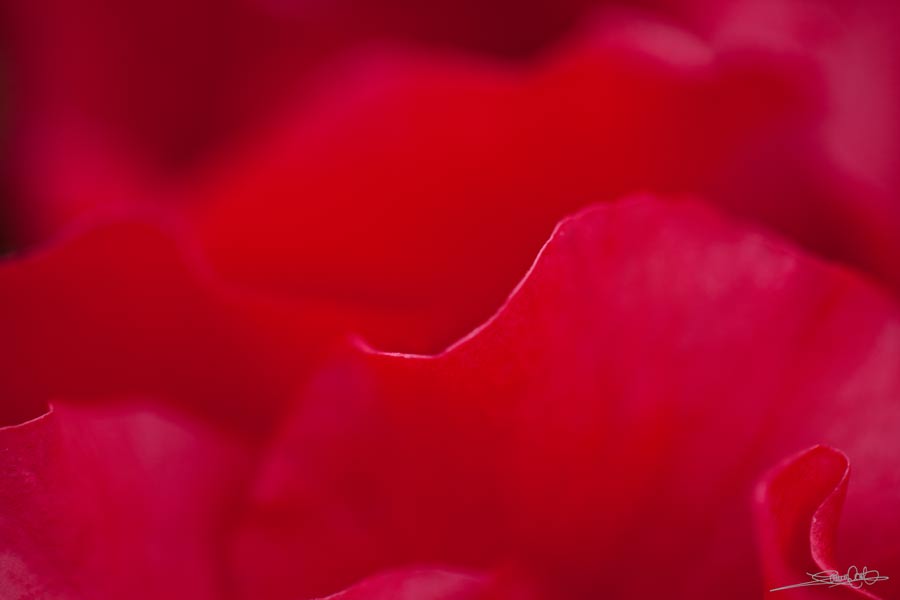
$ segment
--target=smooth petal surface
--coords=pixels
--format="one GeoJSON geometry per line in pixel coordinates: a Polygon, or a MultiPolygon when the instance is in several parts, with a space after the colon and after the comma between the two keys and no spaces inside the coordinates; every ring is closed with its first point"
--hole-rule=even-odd
{"type": "Polygon", "coordinates": [[[706,45],[676,29],[661,24],[609,19],[595,32],[523,73],[482,63],[369,56],[311,109],[301,111],[295,120],[278,120],[273,133],[213,170],[207,184],[186,197],[200,200],[194,223],[214,265],[228,279],[288,296],[310,295],[365,306],[397,319],[384,330],[364,322],[355,327],[381,348],[435,352],[463,335],[493,312],[524,272],[558,220],[589,202],[609,200],[637,189],[680,192],[719,187],[721,182],[749,180],[735,173],[732,161],[745,155],[744,146],[785,125],[805,121],[804,80],[797,72],[748,56],[713,57],[706,45]]]}
{"type": "MultiPolygon", "coordinates": [[[[889,575],[900,570],[898,550],[900,485],[895,467],[900,411],[900,316],[894,303],[842,269],[810,259],[795,248],[726,221],[701,206],[642,199],[587,210],[558,228],[524,281],[494,319],[446,352],[432,357],[370,353],[337,359],[311,383],[260,473],[232,560],[246,590],[265,589],[267,598],[288,598],[302,587],[314,595],[340,589],[372,572],[420,561],[476,569],[512,562],[525,568],[557,598],[636,597],[757,597],[764,589],[754,543],[751,508],[755,483],[779,458],[820,442],[842,447],[858,465],[856,481],[846,500],[840,564],[867,564],[889,575]]],[[[890,598],[894,579],[879,588],[890,598]]]]}
{"type": "Polygon", "coordinates": [[[99,600],[175,598],[197,600],[222,598],[227,586],[220,552],[239,487],[250,464],[241,448],[199,425],[131,404],[115,409],[77,408],[59,403],[47,414],[22,424],[0,428],[0,596],[6,600],[99,600]]]}
{"type": "Polygon", "coordinates": [[[511,591],[502,580],[491,576],[453,573],[439,570],[421,568],[385,573],[370,578],[342,592],[329,596],[322,600],[531,600],[532,597],[521,591],[511,591]]]}
{"type": "Polygon", "coordinates": [[[265,433],[322,348],[338,330],[325,309],[305,310],[296,304],[288,308],[244,294],[237,294],[214,282],[175,234],[146,220],[118,220],[76,234],[36,254],[4,261],[0,267],[0,327],[4,342],[0,346],[2,423],[9,424],[40,413],[48,400],[59,396],[95,402],[107,396],[136,395],[152,396],[253,437],[265,433]]]}

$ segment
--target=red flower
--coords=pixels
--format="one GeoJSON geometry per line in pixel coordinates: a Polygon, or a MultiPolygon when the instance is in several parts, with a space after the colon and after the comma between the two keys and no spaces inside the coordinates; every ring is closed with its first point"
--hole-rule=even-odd
{"type": "Polygon", "coordinates": [[[852,110],[848,85],[895,99],[896,15],[891,7],[732,2],[673,9],[682,23],[605,12],[549,50],[546,41],[578,15],[584,3],[534,4],[508,38],[498,38],[491,17],[442,21],[440,5],[420,11],[399,1],[298,7],[279,2],[120,4],[60,0],[15,4],[21,106],[14,116],[22,236],[35,246],[0,265],[0,598],[205,598],[449,600],[626,598],[889,597],[900,589],[900,482],[896,475],[900,436],[900,228],[893,133],[900,122],[890,101],[866,97],[852,110]],[[377,33],[457,48],[441,51],[359,46],[377,33]],[[350,29],[344,11],[351,5],[376,23],[350,29]],[[812,573],[840,585],[806,586],[812,573]],[[259,81],[261,95],[250,100],[245,81],[259,81]],[[355,47],[349,58],[325,61],[340,48],[355,47]],[[316,22],[315,39],[291,37],[316,22]],[[298,80],[284,73],[303,57],[298,80]],[[150,42],[174,22],[172,38],[150,42]],[[290,52],[273,36],[290,32],[290,52]]]}

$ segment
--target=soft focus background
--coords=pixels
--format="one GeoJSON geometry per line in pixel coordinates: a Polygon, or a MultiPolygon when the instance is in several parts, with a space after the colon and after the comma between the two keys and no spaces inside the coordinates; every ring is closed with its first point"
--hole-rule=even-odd
{"type": "MultiPolygon", "coordinates": [[[[404,45],[410,53],[459,52],[516,65],[534,61],[598,11],[629,10],[669,22],[720,47],[739,45],[812,58],[826,77],[824,96],[834,116],[827,132],[842,160],[879,186],[896,185],[897,98],[900,81],[896,3],[883,0],[760,0],[568,0],[416,2],[409,0],[129,0],[12,0],[4,4],[2,34],[5,190],[2,210],[7,240],[14,234],[20,243],[36,238],[36,222],[47,225],[47,215],[36,214],[35,202],[82,203],[60,196],[80,187],[85,195],[136,196],[156,177],[171,182],[194,175],[218,153],[226,153],[286,108],[304,103],[336,72],[343,57],[385,45],[404,45]]],[[[53,208],[55,220],[66,220],[53,208]]]]}
{"type": "MultiPolygon", "coordinates": [[[[38,237],[34,223],[47,221],[36,204],[83,187],[94,192],[116,188],[107,171],[139,171],[144,178],[164,177],[170,181],[192,176],[217,153],[223,153],[288,106],[303,102],[345,56],[383,45],[405,45],[408,52],[466,54],[517,65],[535,60],[599,9],[628,9],[664,19],[703,34],[738,2],[699,0],[634,0],[619,3],[605,0],[460,1],[362,0],[35,0],[5,2],[2,31],[2,77],[3,193],[1,207],[3,246],[22,245],[38,237]],[[68,177],[65,184],[53,180],[68,177]]],[[[138,195],[131,182],[119,182],[116,196],[138,195]]],[[[777,14],[767,18],[776,30],[784,25],[777,14]]]]}

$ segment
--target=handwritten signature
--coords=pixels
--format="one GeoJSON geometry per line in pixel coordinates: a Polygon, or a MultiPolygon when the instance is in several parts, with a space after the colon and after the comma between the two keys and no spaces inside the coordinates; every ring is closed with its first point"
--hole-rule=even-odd
{"type": "Polygon", "coordinates": [[[802,583],[780,587],[770,590],[772,592],[803,587],[818,586],[825,585],[829,587],[844,586],[848,586],[854,589],[860,589],[865,585],[871,585],[877,582],[889,579],[887,576],[881,576],[879,571],[865,567],[860,570],[855,566],[851,566],[845,574],[839,574],[837,570],[827,570],[816,573],[806,573],[811,577],[810,581],[802,583]]]}

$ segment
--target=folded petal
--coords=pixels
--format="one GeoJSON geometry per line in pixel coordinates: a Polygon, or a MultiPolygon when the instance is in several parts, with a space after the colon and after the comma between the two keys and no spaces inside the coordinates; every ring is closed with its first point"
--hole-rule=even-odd
{"type": "MultiPolygon", "coordinates": [[[[758,530],[764,571],[767,585],[785,598],[867,597],[877,598],[867,587],[876,583],[855,582],[850,585],[835,588],[827,585],[808,587],[788,587],[812,581],[812,575],[827,572],[842,574],[848,571],[848,567],[840,568],[835,559],[835,549],[838,521],[847,490],[849,475],[849,462],[846,456],[831,448],[817,446],[785,461],[760,484],[756,494],[758,530]]],[[[854,574],[858,573],[857,567],[853,566],[854,574]]],[[[873,577],[880,572],[873,570],[873,577]]]]}
{"type": "Polygon", "coordinates": [[[24,423],[0,428],[0,594],[4,599],[61,598],[76,600],[150,599],[169,598],[199,600],[221,598],[227,582],[220,555],[239,486],[248,473],[249,459],[241,447],[196,423],[131,404],[118,409],[77,408],[60,403],[44,415],[24,423]]]}
{"type": "Polygon", "coordinates": [[[896,544],[900,487],[896,474],[896,432],[900,426],[900,314],[895,304],[848,271],[816,261],[783,242],[731,223],[699,205],[637,199],[587,210],[560,225],[521,285],[495,317],[452,348],[436,356],[366,353],[340,358],[311,382],[261,470],[232,558],[246,589],[268,584],[266,597],[277,598],[307,586],[313,595],[339,589],[367,574],[422,561],[479,570],[513,562],[561,598],[630,597],[634,596],[755,598],[765,589],[754,549],[751,509],[754,483],[777,458],[819,442],[844,448],[860,465],[855,494],[848,495],[842,548],[853,564],[872,564],[887,574],[900,570],[896,544]]]}

